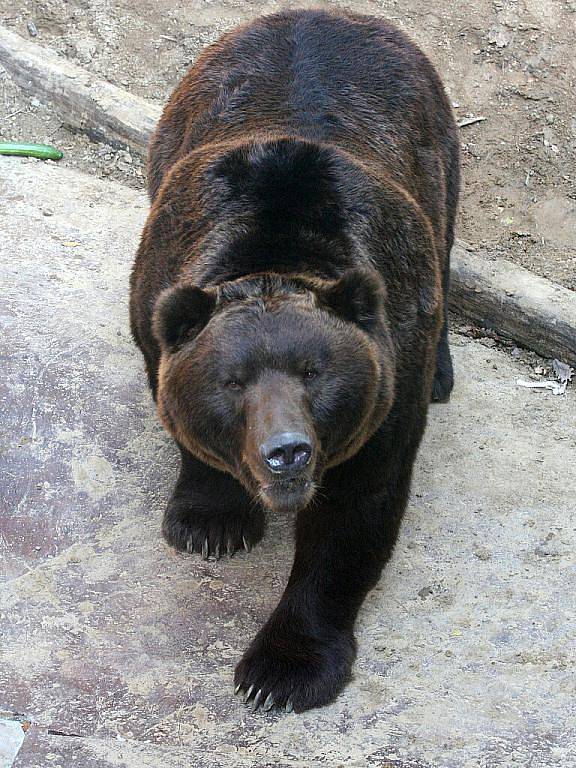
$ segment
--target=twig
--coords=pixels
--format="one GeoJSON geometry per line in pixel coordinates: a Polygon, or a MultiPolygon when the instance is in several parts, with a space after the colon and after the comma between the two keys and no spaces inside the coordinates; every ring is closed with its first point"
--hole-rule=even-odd
{"type": "Polygon", "coordinates": [[[482,116],[476,117],[466,118],[458,122],[458,127],[462,128],[463,127],[470,125],[487,120],[487,118],[482,116]]]}
{"type": "Polygon", "coordinates": [[[566,392],[567,386],[567,382],[559,383],[553,380],[537,381],[526,381],[519,378],[516,382],[518,386],[534,389],[542,389],[551,390],[554,395],[562,395],[566,392]]]}
{"type": "Polygon", "coordinates": [[[4,119],[5,120],[11,119],[11,118],[24,111],[24,108],[19,108],[6,116],[4,119]]]}

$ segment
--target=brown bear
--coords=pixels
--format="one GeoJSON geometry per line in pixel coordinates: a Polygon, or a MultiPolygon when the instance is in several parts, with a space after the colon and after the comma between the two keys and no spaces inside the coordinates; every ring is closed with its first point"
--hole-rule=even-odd
{"type": "Polygon", "coordinates": [[[353,14],[296,9],[265,17],[231,31],[203,52],[171,96],[150,145],[148,170],[151,205],[131,277],[131,326],[142,353],[161,421],[178,442],[182,459],[180,475],[164,516],[163,535],[172,546],[208,558],[250,549],[263,536],[265,515],[297,511],[294,566],[280,602],[235,669],[236,689],[255,707],[303,710],[331,702],[349,679],[355,652],[353,626],[360,606],[391,554],[409,495],[412,469],[431,400],[447,400],[453,384],[446,320],[449,261],[459,186],[459,146],[456,126],[439,77],[425,55],[402,33],[381,19],[353,14]]]}

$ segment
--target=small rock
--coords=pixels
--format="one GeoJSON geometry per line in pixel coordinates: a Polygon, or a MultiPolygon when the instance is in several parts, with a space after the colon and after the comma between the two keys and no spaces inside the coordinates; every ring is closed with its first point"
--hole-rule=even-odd
{"type": "Polygon", "coordinates": [[[31,106],[35,108],[37,108],[41,106],[41,102],[36,98],[32,98],[30,102],[31,106]]]}
{"type": "Polygon", "coordinates": [[[556,376],[559,381],[563,383],[572,381],[574,370],[568,365],[557,359],[552,360],[552,367],[556,376]]]}
{"type": "Polygon", "coordinates": [[[483,561],[487,561],[491,559],[492,555],[491,550],[487,547],[483,545],[475,545],[473,549],[473,554],[479,559],[483,561]]]}
{"type": "Polygon", "coordinates": [[[96,52],[96,45],[91,41],[83,39],[74,43],[73,47],[76,57],[80,63],[85,64],[91,63],[93,57],[96,52]]]}
{"type": "Polygon", "coordinates": [[[537,556],[542,557],[559,557],[562,553],[561,548],[554,532],[550,531],[540,545],[536,547],[534,551],[537,556]]]}
{"type": "Polygon", "coordinates": [[[516,358],[520,357],[521,353],[521,351],[518,347],[514,347],[511,351],[511,353],[512,357],[516,358]]]}
{"type": "Polygon", "coordinates": [[[42,214],[47,217],[53,216],[54,212],[52,209],[49,208],[46,208],[42,209],[42,214]]]}
{"type": "Polygon", "coordinates": [[[491,28],[488,34],[488,42],[494,45],[498,48],[503,48],[509,45],[513,38],[513,33],[501,24],[497,24],[491,28]]]}
{"type": "Polygon", "coordinates": [[[433,588],[430,586],[426,586],[424,587],[418,591],[418,595],[423,599],[424,599],[428,596],[433,593],[433,588]]]}
{"type": "Polygon", "coordinates": [[[558,557],[562,554],[557,544],[549,542],[548,543],[544,543],[535,548],[534,553],[539,557],[558,557]]]}
{"type": "Polygon", "coordinates": [[[34,21],[30,20],[27,23],[27,29],[31,37],[35,37],[38,35],[38,31],[34,21]]]}

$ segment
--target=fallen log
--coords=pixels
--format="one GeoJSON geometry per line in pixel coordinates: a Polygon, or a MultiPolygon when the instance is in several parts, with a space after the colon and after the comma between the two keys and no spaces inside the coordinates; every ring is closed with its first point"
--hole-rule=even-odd
{"type": "Polygon", "coordinates": [[[576,367],[576,293],[537,275],[504,259],[498,258],[492,259],[470,252],[456,242],[451,254],[451,283],[449,299],[450,308],[482,327],[489,328],[548,358],[558,358],[576,367]]]}
{"type": "Polygon", "coordinates": [[[114,146],[128,147],[142,153],[161,114],[160,107],[109,83],[94,77],[87,71],[69,62],[54,51],[27,40],[0,26],[0,63],[22,89],[57,109],[66,123],[98,140],[103,140],[114,146]]]}

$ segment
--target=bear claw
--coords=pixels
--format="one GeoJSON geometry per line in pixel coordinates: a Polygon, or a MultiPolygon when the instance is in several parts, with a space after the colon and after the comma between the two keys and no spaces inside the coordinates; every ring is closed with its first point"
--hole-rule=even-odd
{"type": "Polygon", "coordinates": [[[254,712],[258,709],[262,695],[262,689],[259,689],[255,696],[253,700],[252,709],[253,713],[254,712]]]}
{"type": "MultiPolygon", "coordinates": [[[[258,689],[255,693],[255,684],[251,685],[247,690],[242,691],[242,685],[241,683],[235,686],[234,692],[236,696],[239,693],[243,693],[243,703],[246,705],[251,706],[252,712],[256,712],[261,707],[263,711],[267,712],[277,705],[272,693],[268,693],[266,697],[262,688],[258,689]]],[[[291,701],[289,700],[286,711],[292,711],[292,708],[288,708],[288,706],[292,707],[291,701]]]]}
{"type": "Polygon", "coordinates": [[[267,697],[263,704],[263,709],[266,713],[267,712],[274,706],[274,698],[272,694],[270,693],[267,697]]]}
{"type": "Polygon", "coordinates": [[[273,708],[287,712],[301,712],[330,703],[350,679],[350,672],[355,653],[355,643],[351,632],[331,629],[323,635],[294,632],[284,619],[275,614],[272,619],[255,638],[236,668],[235,681],[245,692],[244,703],[251,703],[254,712],[260,707],[266,712],[273,708]]]}
{"type": "Polygon", "coordinates": [[[251,706],[252,712],[256,712],[260,707],[264,712],[268,712],[274,708],[284,709],[288,713],[293,712],[294,706],[290,696],[284,705],[276,701],[272,692],[265,696],[264,689],[260,688],[256,690],[255,684],[250,685],[247,690],[243,688],[243,683],[238,683],[234,689],[234,694],[238,696],[239,692],[243,697],[243,704],[251,706]]]}
{"type": "Polygon", "coordinates": [[[224,555],[232,556],[236,551],[250,551],[262,538],[265,526],[265,517],[262,510],[254,510],[229,515],[201,513],[196,512],[192,506],[185,503],[185,499],[177,497],[172,499],[165,512],[162,528],[164,537],[169,544],[180,551],[200,554],[204,560],[214,559],[218,560],[224,555]]]}

